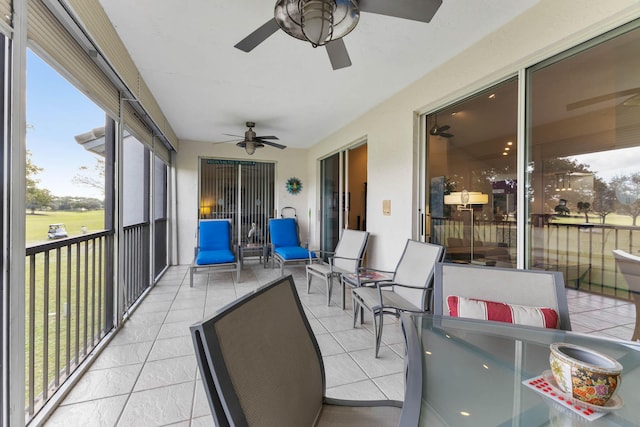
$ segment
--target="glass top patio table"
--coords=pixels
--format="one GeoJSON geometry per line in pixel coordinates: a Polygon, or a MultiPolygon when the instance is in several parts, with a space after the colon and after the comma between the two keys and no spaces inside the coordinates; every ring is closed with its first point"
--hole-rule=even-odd
{"type": "Polygon", "coordinates": [[[640,426],[640,344],[627,341],[618,341],[565,331],[519,326],[503,323],[426,315],[404,314],[402,318],[407,336],[408,370],[404,404],[400,426],[412,427],[467,426],[640,426]],[[597,420],[589,421],[559,404],[524,385],[523,381],[540,375],[549,368],[549,345],[554,342],[566,342],[597,350],[613,357],[623,365],[622,381],[617,394],[623,401],[623,407],[612,411],[597,420]]]}

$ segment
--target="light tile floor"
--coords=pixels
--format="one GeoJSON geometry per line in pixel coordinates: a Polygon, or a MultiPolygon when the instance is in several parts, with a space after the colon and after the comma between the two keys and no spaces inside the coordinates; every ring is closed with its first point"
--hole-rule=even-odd
{"type": "MultiPolygon", "coordinates": [[[[188,327],[239,297],[276,278],[279,270],[262,267],[260,263],[246,262],[240,283],[236,283],[230,273],[196,274],[194,288],[189,288],[188,266],[171,267],[149,294],[75,387],[47,421],[45,426],[214,426],[199,374],[188,327]]],[[[325,286],[320,280],[314,280],[310,295],[306,290],[305,270],[302,266],[286,269],[294,278],[300,297],[324,358],[328,396],[339,398],[369,400],[388,398],[402,400],[404,393],[403,371],[404,367],[404,345],[399,322],[386,317],[379,359],[373,357],[374,342],[371,318],[365,318],[365,323],[356,329],[352,328],[351,309],[341,310],[339,286],[335,288],[331,307],[326,305],[325,286]]],[[[635,316],[634,306],[626,302],[567,289],[573,331],[626,339],[632,336],[635,316]]]]}

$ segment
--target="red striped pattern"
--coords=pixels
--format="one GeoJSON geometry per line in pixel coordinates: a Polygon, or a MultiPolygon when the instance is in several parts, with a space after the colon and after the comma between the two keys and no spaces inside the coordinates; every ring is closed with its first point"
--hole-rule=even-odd
{"type": "Polygon", "coordinates": [[[559,317],[557,311],[551,308],[526,306],[509,304],[499,302],[473,299],[454,295],[447,298],[450,316],[455,317],[461,317],[510,323],[554,329],[558,327],[559,317]]]}

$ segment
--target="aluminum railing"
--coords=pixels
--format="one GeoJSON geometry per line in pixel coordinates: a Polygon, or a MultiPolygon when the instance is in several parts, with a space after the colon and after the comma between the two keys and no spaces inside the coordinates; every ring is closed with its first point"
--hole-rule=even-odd
{"type": "MultiPolygon", "coordinates": [[[[542,221],[533,221],[528,235],[531,251],[528,263],[529,268],[561,271],[564,274],[565,286],[623,299],[631,299],[625,280],[617,270],[612,253],[613,249],[621,249],[634,254],[640,253],[640,227],[623,226],[593,223],[570,224],[546,219],[542,221]]],[[[473,227],[474,241],[503,247],[511,256],[511,266],[515,268],[516,254],[516,223],[511,221],[494,221],[476,220],[473,227]]],[[[470,240],[470,222],[443,218],[432,218],[432,242],[447,246],[450,238],[470,240]]]]}
{"type": "Polygon", "coordinates": [[[44,404],[49,398],[82,362],[91,351],[113,326],[113,286],[112,275],[113,232],[100,232],[26,247],[26,348],[25,371],[26,387],[25,393],[26,403],[25,414],[28,421],[44,404]]]}
{"type": "Polygon", "coordinates": [[[129,309],[151,284],[150,262],[150,226],[148,222],[138,224],[124,227],[124,282],[123,286],[124,298],[124,307],[125,311],[129,309]]]}

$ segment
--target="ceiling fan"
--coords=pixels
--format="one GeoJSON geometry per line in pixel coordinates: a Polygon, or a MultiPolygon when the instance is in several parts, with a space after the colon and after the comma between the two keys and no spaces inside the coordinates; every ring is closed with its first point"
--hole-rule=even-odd
{"type": "Polygon", "coordinates": [[[325,46],[331,63],[334,70],[350,66],[351,62],[342,38],[354,29],[359,20],[359,11],[366,12],[429,23],[442,3],[442,0],[277,0],[274,12],[275,16],[234,46],[244,52],[249,52],[273,34],[279,29],[294,37],[311,43],[314,48],[318,46],[325,46]]]}
{"type": "Polygon", "coordinates": [[[252,128],[255,127],[255,122],[245,122],[248,129],[243,136],[230,134],[224,134],[228,136],[234,136],[244,138],[244,139],[236,143],[237,146],[245,149],[248,155],[252,155],[257,148],[261,148],[267,145],[284,150],[287,146],[269,141],[267,140],[279,140],[279,138],[275,136],[257,136],[252,128]]]}
{"type": "Polygon", "coordinates": [[[436,136],[440,136],[446,138],[452,138],[454,135],[450,133],[446,132],[450,129],[449,125],[438,126],[437,121],[437,117],[436,115],[435,120],[436,120],[434,126],[429,130],[430,135],[436,136]]]}

